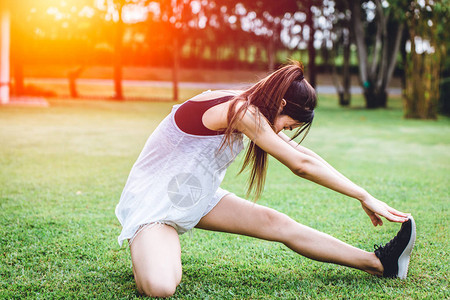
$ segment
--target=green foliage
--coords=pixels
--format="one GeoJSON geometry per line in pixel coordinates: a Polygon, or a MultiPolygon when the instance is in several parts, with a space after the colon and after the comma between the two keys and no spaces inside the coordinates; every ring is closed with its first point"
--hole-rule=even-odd
{"type": "MultiPolygon", "coordinates": [[[[0,252],[0,299],[122,299],[137,298],[128,247],[119,248],[116,239],[121,229],[113,213],[130,169],[150,133],[170,110],[172,103],[82,101],[52,100],[49,108],[0,107],[0,252]]],[[[321,96],[313,128],[304,143],[317,152],[349,177],[378,197],[401,210],[412,212],[418,225],[418,236],[410,267],[409,277],[405,281],[381,279],[352,269],[315,262],[295,254],[282,245],[239,236],[198,230],[181,236],[183,271],[183,279],[173,299],[338,299],[342,298],[399,299],[445,299],[450,297],[448,288],[449,260],[448,221],[450,140],[450,119],[444,117],[435,122],[403,120],[400,99],[389,99],[392,106],[389,110],[362,110],[363,98],[353,97],[354,108],[338,109],[335,97],[321,96]]],[[[371,251],[373,244],[387,242],[398,230],[397,223],[373,228],[357,202],[296,177],[277,161],[271,159],[265,192],[259,203],[280,210],[300,222],[330,234],[360,248],[371,251]]],[[[245,174],[235,177],[240,165],[238,161],[230,167],[222,187],[243,195],[245,174]]]]}
{"type": "Polygon", "coordinates": [[[406,76],[406,84],[404,96],[405,104],[405,117],[412,118],[435,119],[437,116],[437,111],[439,99],[439,85],[443,62],[445,62],[445,56],[448,51],[449,41],[449,34],[446,26],[449,16],[449,8],[442,5],[450,3],[445,0],[443,1],[434,1],[412,2],[406,12],[409,37],[411,49],[406,58],[405,64],[406,76]],[[428,42],[428,46],[424,48],[425,42],[428,42]]]}

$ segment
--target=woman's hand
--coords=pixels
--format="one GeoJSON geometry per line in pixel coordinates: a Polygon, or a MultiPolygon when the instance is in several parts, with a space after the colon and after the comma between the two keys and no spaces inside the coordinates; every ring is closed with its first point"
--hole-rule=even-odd
{"type": "Polygon", "coordinates": [[[382,219],[379,217],[381,216],[392,222],[397,222],[402,223],[408,220],[408,214],[399,211],[391,207],[385,203],[369,195],[368,197],[361,202],[362,207],[367,214],[371,220],[374,226],[381,225],[383,224],[382,219]]]}

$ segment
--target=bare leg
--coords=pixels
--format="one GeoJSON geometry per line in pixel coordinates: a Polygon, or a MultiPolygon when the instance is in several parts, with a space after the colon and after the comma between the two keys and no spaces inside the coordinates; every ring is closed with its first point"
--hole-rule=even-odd
{"type": "Polygon", "coordinates": [[[131,255],[133,266],[133,271],[137,288],[140,293],[148,296],[157,297],[168,297],[173,295],[181,280],[182,271],[181,260],[181,249],[178,234],[173,227],[162,224],[155,224],[154,226],[143,229],[135,238],[131,245],[131,255]]]}
{"type": "Polygon", "coordinates": [[[381,263],[374,253],[364,251],[349,245],[337,239],[296,222],[284,214],[277,211],[248,201],[231,194],[224,197],[212,211],[202,218],[197,227],[202,229],[226,232],[240,234],[272,241],[281,242],[294,251],[309,258],[319,261],[328,262],[346,266],[362,270],[375,275],[382,275],[383,269],[381,263]]]}

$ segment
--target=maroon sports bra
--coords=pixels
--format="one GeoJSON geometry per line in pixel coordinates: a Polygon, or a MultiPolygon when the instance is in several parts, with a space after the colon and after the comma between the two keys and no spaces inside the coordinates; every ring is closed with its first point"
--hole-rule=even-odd
{"type": "Polygon", "coordinates": [[[175,113],[174,118],[177,126],[184,132],[188,134],[195,135],[204,136],[219,135],[224,134],[225,131],[216,131],[208,129],[203,123],[202,120],[203,114],[210,108],[214,106],[228,101],[235,96],[225,96],[218,98],[209,100],[201,101],[193,101],[189,100],[185,102],[179,107],[175,113]]]}

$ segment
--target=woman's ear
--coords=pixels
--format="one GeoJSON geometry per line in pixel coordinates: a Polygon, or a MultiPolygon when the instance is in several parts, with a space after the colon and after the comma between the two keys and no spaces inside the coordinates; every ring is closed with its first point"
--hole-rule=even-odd
{"type": "Polygon", "coordinates": [[[282,99],[281,104],[279,108],[278,113],[279,114],[283,111],[283,107],[285,107],[287,103],[285,99],[282,99]]]}

